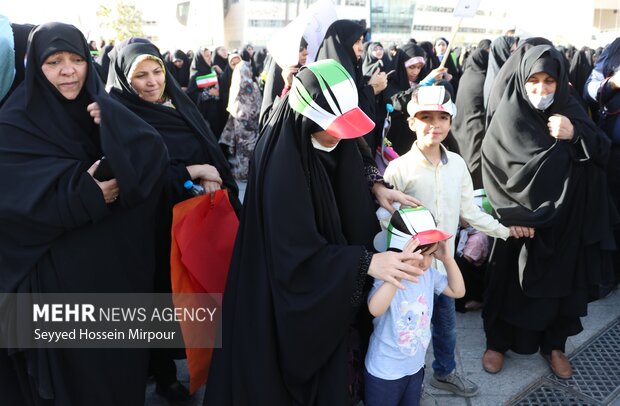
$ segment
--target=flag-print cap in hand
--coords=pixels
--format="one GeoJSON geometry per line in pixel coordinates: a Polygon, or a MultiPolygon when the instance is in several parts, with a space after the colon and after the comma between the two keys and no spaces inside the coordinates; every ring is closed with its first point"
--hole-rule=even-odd
{"type": "Polygon", "coordinates": [[[392,215],[387,229],[377,234],[374,240],[374,244],[376,251],[385,251],[391,249],[402,251],[407,242],[414,238],[419,240],[421,246],[432,244],[450,238],[452,235],[437,229],[435,219],[428,209],[424,207],[417,207],[415,208],[407,208],[396,210],[392,215]]]}
{"type": "Polygon", "coordinates": [[[358,95],[356,85],[344,67],[331,58],[315,62],[303,67],[295,77],[289,95],[289,104],[292,109],[313,121],[331,135],[340,139],[351,139],[367,134],[374,128],[374,123],[358,106],[358,95]]]}

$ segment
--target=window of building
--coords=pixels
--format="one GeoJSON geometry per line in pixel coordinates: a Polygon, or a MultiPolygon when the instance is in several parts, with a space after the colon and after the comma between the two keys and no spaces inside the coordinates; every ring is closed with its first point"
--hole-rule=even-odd
{"type": "Polygon", "coordinates": [[[366,5],[366,0],[345,0],[345,5],[348,6],[354,6],[365,7],[366,5]]]}
{"type": "Polygon", "coordinates": [[[187,25],[188,16],[189,14],[190,3],[191,2],[188,1],[180,3],[177,4],[176,13],[176,18],[179,23],[183,25],[187,25]]]}
{"type": "Polygon", "coordinates": [[[265,20],[251,19],[247,22],[249,27],[264,28],[278,28],[286,26],[286,21],[284,20],[265,20]]]}

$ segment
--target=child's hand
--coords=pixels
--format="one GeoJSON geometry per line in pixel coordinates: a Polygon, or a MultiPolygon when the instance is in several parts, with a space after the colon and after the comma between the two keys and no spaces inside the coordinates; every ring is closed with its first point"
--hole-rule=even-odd
{"type": "MultiPolygon", "coordinates": [[[[418,238],[412,238],[407,242],[403,248],[403,253],[408,253],[419,254],[421,258],[420,250],[416,250],[420,244],[418,238]]],[[[422,261],[416,258],[417,259],[413,259],[405,260],[404,262],[409,265],[416,267],[421,268],[422,261]]]]}
{"type": "Polygon", "coordinates": [[[510,226],[510,236],[516,238],[526,237],[529,238],[533,238],[535,229],[530,227],[520,226],[510,226]]]}
{"type": "Polygon", "coordinates": [[[438,243],[438,247],[434,254],[435,258],[443,262],[445,262],[453,258],[453,256],[449,249],[448,240],[444,240],[439,242],[438,243]]]}

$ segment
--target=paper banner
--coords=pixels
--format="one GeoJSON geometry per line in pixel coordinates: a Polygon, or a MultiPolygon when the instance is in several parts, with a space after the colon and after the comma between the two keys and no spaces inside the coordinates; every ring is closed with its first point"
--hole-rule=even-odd
{"type": "Polygon", "coordinates": [[[298,64],[299,54],[299,47],[302,35],[308,43],[308,56],[306,64],[314,61],[319,47],[329,26],[338,19],[335,7],[331,0],[319,0],[301,13],[285,27],[281,30],[277,32],[267,46],[268,50],[279,66],[284,67],[298,64]]]}
{"type": "Polygon", "coordinates": [[[454,17],[469,18],[474,17],[477,11],[479,6],[480,0],[459,0],[454,10],[453,15],[454,17]]]}

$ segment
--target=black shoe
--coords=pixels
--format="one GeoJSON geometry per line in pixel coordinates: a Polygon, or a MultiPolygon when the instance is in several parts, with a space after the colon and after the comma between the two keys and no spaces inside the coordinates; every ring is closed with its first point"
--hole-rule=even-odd
{"type": "Polygon", "coordinates": [[[156,393],[160,395],[172,403],[181,402],[186,402],[190,400],[189,392],[185,386],[178,381],[175,381],[167,386],[163,386],[158,383],[156,385],[156,393]]]}

